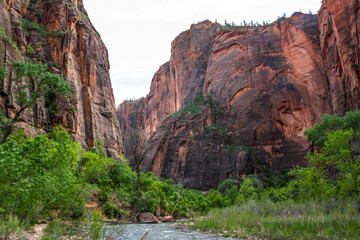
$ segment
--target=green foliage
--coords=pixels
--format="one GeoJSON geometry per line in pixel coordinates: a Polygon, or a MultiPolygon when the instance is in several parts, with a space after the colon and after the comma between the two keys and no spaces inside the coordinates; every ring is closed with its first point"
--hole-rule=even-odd
{"type": "Polygon", "coordinates": [[[12,79],[18,86],[20,88],[17,94],[18,95],[16,101],[19,106],[30,105],[30,106],[34,105],[36,100],[41,96],[48,94],[61,94],[70,97],[71,95],[72,89],[69,85],[64,78],[52,73],[48,72],[48,66],[45,64],[28,62],[24,63],[20,62],[14,62],[13,66],[15,70],[15,77],[16,78],[12,79]],[[32,91],[31,95],[25,94],[30,88],[32,91]]]}
{"type": "Polygon", "coordinates": [[[15,239],[19,239],[20,236],[22,231],[22,227],[20,222],[17,217],[11,215],[7,215],[7,216],[0,218],[0,239],[5,240],[15,239]]]}
{"type": "Polygon", "coordinates": [[[31,55],[35,53],[35,50],[30,46],[32,45],[28,45],[26,49],[26,53],[29,55],[31,55]]]}
{"type": "Polygon", "coordinates": [[[13,62],[13,66],[15,73],[15,77],[10,79],[16,86],[16,97],[15,101],[19,108],[15,112],[15,117],[10,121],[0,121],[0,130],[3,136],[1,141],[3,144],[13,130],[15,122],[18,121],[19,116],[25,109],[33,107],[37,102],[40,97],[59,94],[69,97],[71,96],[72,89],[63,77],[51,73],[47,71],[48,68],[46,64],[35,63],[29,62],[25,63],[19,62],[13,62]]]}
{"type": "Polygon", "coordinates": [[[187,114],[196,115],[201,114],[201,113],[205,107],[203,106],[190,103],[183,108],[177,112],[170,115],[168,116],[171,118],[176,118],[183,115],[189,115],[187,114]]]}
{"type": "Polygon", "coordinates": [[[4,40],[12,45],[15,45],[15,42],[13,42],[12,38],[7,35],[5,29],[2,27],[0,27],[0,38],[4,40]]]}
{"type": "Polygon", "coordinates": [[[1,80],[7,77],[8,75],[7,71],[6,73],[6,68],[2,66],[0,68],[0,78],[1,80]]]}
{"type": "Polygon", "coordinates": [[[239,147],[235,145],[224,145],[223,147],[226,151],[231,152],[237,148],[239,147]]]}
{"type": "Polygon", "coordinates": [[[304,132],[308,137],[308,141],[312,141],[320,148],[324,146],[327,139],[327,134],[338,129],[342,129],[347,130],[351,128],[355,131],[360,130],[360,110],[350,111],[346,113],[344,117],[340,117],[336,115],[331,116],[327,114],[323,115],[321,119],[321,124],[315,124],[315,126],[309,129],[304,132]]]}
{"type": "Polygon", "coordinates": [[[308,141],[312,141],[317,145],[321,147],[324,146],[326,139],[327,141],[327,137],[326,135],[328,131],[331,131],[339,128],[343,125],[341,119],[336,115],[331,116],[327,114],[326,114],[322,116],[320,124],[315,124],[313,128],[308,129],[304,132],[308,139],[308,141]]]}
{"type": "MultiPolygon", "coordinates": [[[[230,152],[236,149],[241,149],[239,150],[243,151],[250,153],[253,153],[253,149],[250,147],[246,146],[230,145],[226,145],[222,147],[227,151],[230,152]]],[[[219,132],[225,132],[223,131],[219,130],[221,131],[219,132]]],[[[206,130],[206,127],[205,128],[206,130]]]]}
{"type": "Polygon", "coordinates": [[[184,189],[181,185],[174,185],[170,184],[170,181],[161,181],[150,172],[146,173],[141,173],[141,196],[139,200],[140,211],[149,211],[155,214],[160,214],[163,212],[172,213],[174,210],[174,217],[186,217],[194,210],[194,206],[192,202],[196,199],[195,195],[199,194],[197,191],[184,189]],[[177,201],[178,203],[177,207],[176,205],[177,201]]]}
{"type": "Polygon", "coordinates": [[[103,205],[104,213],[105,215],[110,218],[119,218],[126,213],[122,210],[115,204],[109,201],[108,201],[103,205]]]}
{"type": "Polygon", "coordinates": [[[185,116],[189,114],[194,115],[198,115],[202,113],[206,106],[213,106],[214,104],[214,102],[211,96],[211,94],[208,94],[204,96],[201,95],[197,96],[187,105],[183,108],[177,112],[170,115],[167,117],[173,118],[177,118],[181,116],[185,116]]]}
{"type": "Polygon", "coordinates": [[[24,32],[25,32],[26,37],[27,35],[28,37],[31,31],[35,31],[39,33],[41,37],[45,38],[50,37],[61,37],[67,34],[69,32],[67,31],[63,31],[56,29],[52,31],[48,31],[43,24],[38,24],[32,21],[27,19],[23,19],[20,23],[24,32]]]}
{"type": "Polygon", "coordinates": [[[334,165],[336,169],[338,169],[340,173],[339,180],[339,187],[340,195],[344,198],[351,198],[356,201],[357,201],[360,206],[360,158],[353,156],[353,150],[351,147],[351,141],[356,137],[354,131],[351,127],[350,130],[339,130],[327,134],[328,140],[325,144],[324,151],[327,155],[326,159],[330,164],[334,165]]]}
{"type": "Polygon", "coordinates": [[[221,126],[215,125],[211,125],[213,126],[206,126],[204,127],[205,131],[209,132],[212,133],[210,132],[214,132],[224,135],[228,135],[228,133],[226,129],[219,127],[221,126]]]}
{"type": "Polygon", "coordinates": [[[360,220],[359,215],[354,204],[344,202],[338,205],[330,202],[322,204],[309,202],[302,204],[295,203],[291,201],[284,201],[276,203],[267,200],[265,201],[249,201],[241,205],[220,209],[211,209],[209,213],[203,218],[197,219],[193,225],[189,225],[189,227],[206,231],[211,230],[220,233],[226,233],[226,236],[230,236],[242,238],[283,239],[311,240],[314,239],[359,239],[360,229],[360,220]]]}
{"type": "Polygon", "coordinates": [[[255,192],[255,188],[253,182],[251,178],[246,178],[242,184],[239,190],[239,194],[237,197],[236,202],[239,203],[243,203],[251,199],[256,199],[258,198],[258,194],[255,192]]]}
{"type": "Polygon", "coordinates": [[[207,194],[206,197],[206,201],[208,208],[220,208],[225,206],[225,200],[223,196],[216,190],[212,189],[210,189],[207,194]]]}
{"type": "Polygon", "coordinates": [[[226,188],[225,196],[225,200],[226,206],[230,206],[234,204],[235,204],[236,200],[238,196],[238,189],[236,185],[233,185],[231,188],[227,189],[226,188]]]}
{"type": "Polygon", "coordinates": [[[94,212],[93,210],[92,218],[90,223],[89,230],[90,239],[95,240],[105,239],[106,230],[104,218],[99,210],[95,210],[94,212]]]}
{"type": "Polygon", "coordinates": [[[42,37],[46,37],[48,35],[48,31],[46,30],[45,26],[41,25],[27,19],[23,19],[21,22],[22,29],[24,30],[26,36],[30,36],[29,35],[31,31],[35,31],[39,32],[42,37]]]}
{"type": "Polygon", "coordinates": [[[52,135],[52,140],[45,136],[41,136],[20,141],[12,140],[0,146],[0,199],[1,205],[5,212],[14,214],[23,219],[28,218],[33,218],[34,210],[38,211],[39,214],[45,214],[55,208],[65,211],[71,207],[70,197],[75,195],[79,187],[76,183],[76,178],[74,172],[78,161],[81,150],[78,143],[73,143],[69,135],[62,128],[55,128],[52,135]]]}
{"type": "Polygon", "coordinates": [[[44,234],[41,240],[53,240],[60,239],[65,235],[66,231],[66,227],[63,222],[62,222],[58,220],[53,220],[55,221],[50,221],[44,230],[44,234]]]}
{"type": "Polygon", "coordinates": [[[217,190],[223,194],[227,191],[226,190],[230,189],[234,186],[237,186],[238,182],[236,180],[232,179],[228,179],[224,180],[220,185],[219,183],[217,190]]]}
{"type": "MultiPolygon", "coordinates": [[[[66,219],[70,217],[79,218],[85,215],[84,200],[93,201],[94,195],[100,202],[104,202],[103,209],[106,216],[111,217],[120,217],[125,213],[116,204],[120,199],[123,205],[132,204],[137,200],[140,211],[150,211],[156,214],[172,214],[176,217],[189,217],[196,212],[205,211],[212,207],[224,207],[224,199],[217,191],[210,192],[205,199],[201,191],[185,189],[180,185],[174,185],[171,180],[162,181],[150,173],[141,173],[141,189],[138,197],[135,190],[136,174],[124,159],[123,163],[106,157],[101,140],[97,138],[96,147],[85,153],[76,142],[72,142],[71,137],[62,127],[54,128],[50,134],[26,139],[23,132],[12,135],[9,140],[0,146],[0,211],[6,215],[13,214],[23,221],[32,222],[36,220],[52,217],[55,212],[58,217],[66,219]]],[[[93,222],[91,233],[95,237],[101,235],[102,228],[93,222]]],[[[56,239],[57,235],[62,234],[63,230],[56,231],[50,229],[45,239],[56,239]]],[[[102,223],[100,213],[95,212],[94,217],[102,223]]]]}

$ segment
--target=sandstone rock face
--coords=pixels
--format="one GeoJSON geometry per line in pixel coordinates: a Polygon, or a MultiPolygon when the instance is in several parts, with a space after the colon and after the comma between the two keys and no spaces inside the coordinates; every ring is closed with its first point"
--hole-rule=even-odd
{"type": "Polygon", "coordinates": [[[360,100],[359,85],[360,72],[359,45],[360,37],[359,33],[360,29],[360,24],[359,9],[360,3],[356,0],[324,0],[319,13],[320,41],[322,50],[322,54],[324,58],[324,64],[329,83],[329,87],[331,95],[331,103],[335,113],[342,115],[346,111],[355,109],[359,109],[360,100]]]}
{"type": "MultiPolygon", "coordinates": [[[[21,117],[23,121],[31,125],[48,130],[52,126],[61,124],[70,130],[75,139],[80,141],[82,145],[90,148],[94,146],[97,137],[102,138],[107,154],[114,157],[123,149],[119,129],[115,119],[115,105],[109,73],[109,63],[107,50],[99,35],[91,23],[81,0],[72,0],[68,1],[56,0],[51,1],[45,0],[0,0],[0,25],[5,31],[7,36],[14,36],[13,41],[16,42],[17,48],[4,41],[0,41],[0,56],[4,61],[9,71],[11,71],[11,62],[24,60],[24,56],[38,59],[49,64],[53,73],[62,74],[73,88],[73,95],[70,99],[58,96],[51,100],[56,103],[57,111],[51,114],[46,110],[44,102],[39,101],[34,110],[25,112],[21,117]],[[41,31],[25,26],[24,22],[29,21],[42,29],[41,31]],[[35,53],[28,52],[29,45],[34,49],[35,53]]],[[[17,107],[14,101],[15,97],[6,78],[0,87],[2,99],[1,104],[10,117],[12,109],[17,107]]]]}
{"type": "Polygon", "coordinates": [[[324,0],[318,15],[296,13],[289,19],[280,19],[267,27],[242,27],[238,28],[224,27],[207,21],[191,26],[190,30],[181,33],[173,42],[170,62],[163,65],[154,76],[149,96],[138,101],[124,103],[118,107],[118,117],[123,131],[130,127],[136,127],[144,130],[149,137],[147,156],[142,165],[142,171],[152,171],[158,176],[175,179],[175,183],[181,183],[188,187],[203,189],[213,188],[227,178],[240,180],[243,175],[265,171],[270,168],[276,170],[305,164],[304,157],[310,146],[304,135],[304,131],[318,122],[323,114],[343,114],[347,110],[359,109],[359,88],[360,66],[359,43],[360,17],[358,17],[360,3],[356,0],[324,0]],[[199,103],[190,102],[198,95],[211,96],[212,100],[206,99],[199,103]]]}
{"type": "Polygon", "coordinates": [[[213,188],[227,178],[240,179],[244,175],[261,171],[265,168],[281,169],[304,163],[304,157],[309,147],[303,132],[317,122],[323,113],[332,113],[332,100],[328,85],[326,73],[323,67],[322,51],[320,45],[318,19],[316,15],[296,13],[289,19],[281,19],[267,27],[251,27],[227,28],[207,21],[191,26],[190,30],[182,33],[173,41],[171,58],[169,63],[164,64],[154,76],[149,96],[138,101],[124,103],[118,107],[118,118],[123,131],[130,127],[142,128],[150,137],[147,157],[142,166],[143,171],[152,170],[156,175],[166,178],[172,178],[188,187],[202,189],[213,188]],[[203,109],[199,114],[186,114],[179,117],[166,117],[188,105],[197,95],[210,95],[213,102],[209,105],[209,99],[202,103],[203,109]]]}

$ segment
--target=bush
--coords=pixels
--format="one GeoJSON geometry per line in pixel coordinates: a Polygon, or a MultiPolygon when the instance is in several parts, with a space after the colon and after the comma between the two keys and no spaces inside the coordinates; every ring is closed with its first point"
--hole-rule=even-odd
{"type": "Polygon", "coordinates": [[[54,220],[54,221],[49,222],[45,229],[44,230],[44,234],[41,240],[52,240],[61,239],[61,237],[65,234],[66,230],[66,226],[62,222],[58,220],[54,220]]]}
{"type": "Polygon", "coordinates": [[[19,236],[21,232],[21,227],[20,222],[17,218],[17,217],[10,215],[8,215],[0,219],[0,239],[4,240],[8,240],[13,239],[19,237],[19,236]]]}
{"type": "Polygon", "coordinates": [[[56,208],[63,212],[67,211],[71,206],[79,189],[79,185],[76,184],[75,168],[79,159],[80,149],[78,143],[73,143],[70,136],[62,128],[55,128],[52,134],[52,140],[46,136],[41,136],[34,138],[30,138],[26,140],[22,137],[14,137],[4,144],[0,145],[0,192],[2,207],[7,213],[11,213],[23,219],[33,216],[34,210],[41,206],[40,213],[50,213],[52,209],[56,208]]]}
{"type": "Polygon", "coordinates": [[[242,203],[247,201],[251,199],[256,199],[258,198],[258,194],[256,193],[255,188],[253,182],[251,178],[246,178],[241,186],[239,190],[239,194],[236,200],[237,203],[242,203]]]}
{"type": "Polygon", "coordinates": [[[107,201],[103,206],[104,213],[107,217],[112,218],[119,218],[126,213],[124,212],[126,211],[121,210],[117,205],[109,201],[107,201]]]}

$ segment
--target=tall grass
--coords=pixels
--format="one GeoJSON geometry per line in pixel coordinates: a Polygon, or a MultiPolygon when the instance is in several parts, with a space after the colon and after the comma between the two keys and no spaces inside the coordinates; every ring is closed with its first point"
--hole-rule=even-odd
{"type": "Polygon", "coordinates": [[[0,218],[0,239],[2,240],[6,240],[15,239],[19,238],[22,231],[22,227],[20,222],[17,218],[17,217],[10,215],[0,218]]]}
{"type": "Polygon", "coordinates": [[[212,230],[220,232],[226,232],[229,236],[247,237],[251,236],[256,237],[262,237],[272,239],[360,239],[360,216],[355,204],[349,203],[336,204],[335,202],[323,203],[307,203],[301,204],[288,201],[275,203],[271,201],[262,200],[264,201],[250,201],[241,205],[222,209],[212,209],[206,216],[195,221],[192,227],[196,229],[207,230],[212,230]]]}

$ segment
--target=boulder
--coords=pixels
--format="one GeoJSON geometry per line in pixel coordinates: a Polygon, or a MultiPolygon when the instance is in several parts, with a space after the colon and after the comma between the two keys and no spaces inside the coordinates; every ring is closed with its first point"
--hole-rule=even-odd
{"type": "Polygon", "coordinates": [[[144,213],[139,214],[138,218],[138,222],[141,223],[161,223],[161,221],[155,217],[152,213],[148,212],[144,213]]]}
{"type": "Polygon", "coordinates": [[[163,217],[163,221],[166,222],[174,222],[177,220],[172,216],[171,215],[163,217]]]}

